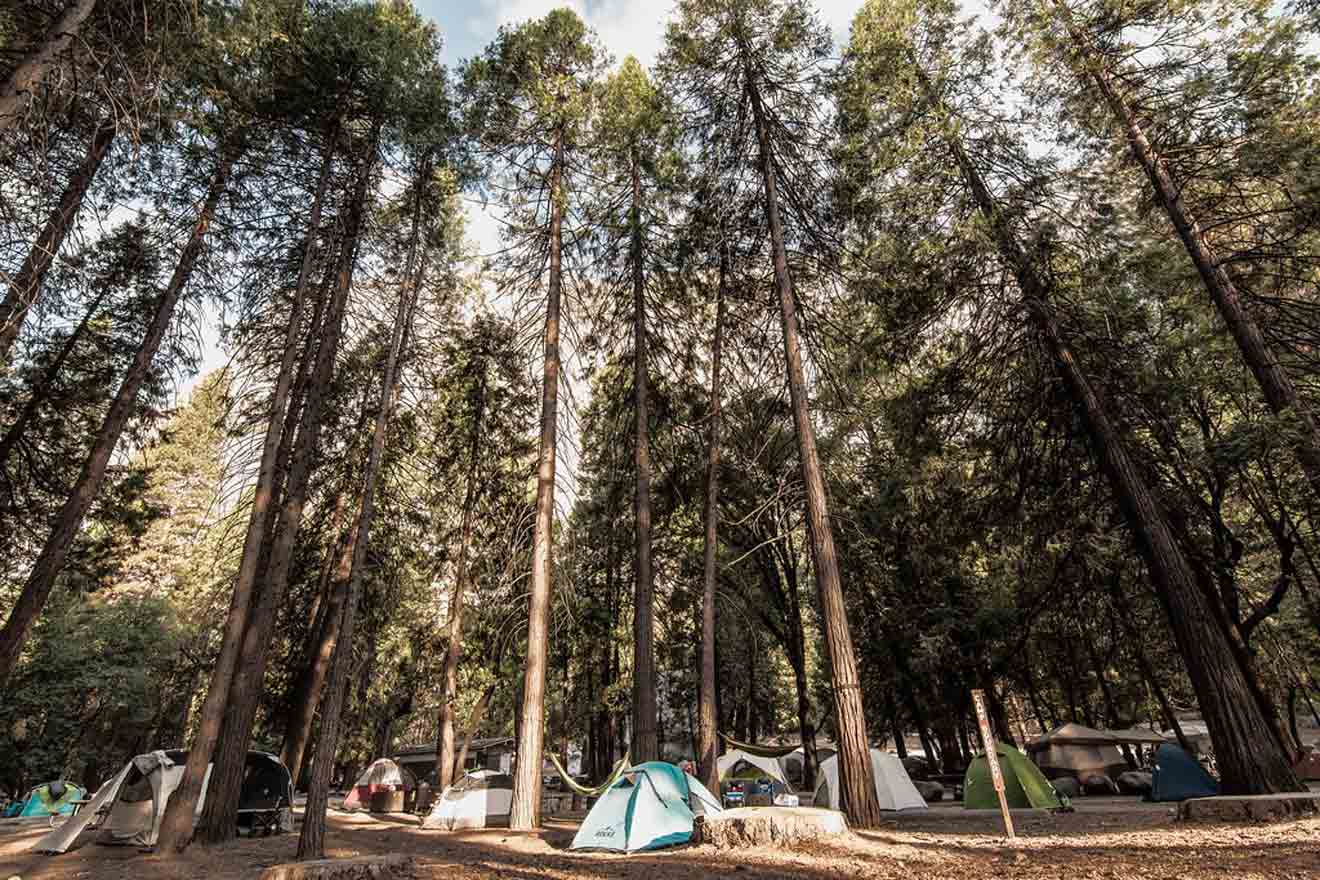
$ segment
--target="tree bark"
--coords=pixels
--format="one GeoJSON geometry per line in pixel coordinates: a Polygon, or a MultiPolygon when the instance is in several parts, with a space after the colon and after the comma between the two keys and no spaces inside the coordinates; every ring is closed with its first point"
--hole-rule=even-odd
{"type": "Polygon", "coordinates": [[[552,583],[557,411],[560,358],[559,346],[562,273],[563,169],[565,158],[564,132],[561,126],[554,134],[554,153],[550,170],[549,272],[544,347],[542,405],[531,594],[529,598],[527,650],[510,821],[511,830],[529,831],[539,826],[542,779],[544,703],[548,628],[552,583]]]}
{"type": "MultiPolygon", "coordinates": [[[[297,356],[299,332],[312,260],[315,231],[318,227],[332,160],[334,138],[330,137],[311,213],[277,380],[242,554],[220,649],[202,708],[198,730],[187,759],[182,780],[168,800],[158,839],[157,852],[169,854],[182,852],[191,840],[195,811],[206,769],[212,759],[224,721],[254,598],[257,569],[273,515],[272,506],[276,490],[277,464],[297,356]]],[[[343,309],[332,303],[325,321],[338,323],[343,309]]],[[[351,241],[344,242],[344,251],[352,253],[351,241]]],[[[240,758],[245,759],[246,741],[240,758]]]]}
{"type": "Polygon", "coordinates": [[[718,746],[716,691],[716,598],[719,510],[719,471],[721,454],[722,386],[722,350],[728,279],[728,244],[722,241],[720,245],[718,285],[716,295],[716,318],[712,350],[710,405],[707,440],[706,486],[703,515],[704,523],[704,568],[701,618],[700,703],[697,752],[699,777],[709,791],[718,792],[717,750],[718,746]]]}
{"type": "Polygon", "coordinates": [[[82,163],[70,179],[60,200],[16,275],[11,279],[0,307],[0,367],[8,363],[11,350],[19,335],[28,312],[39,298],[46,277],[76,220],[87,192],[115,139],[117,128],[114,118],[107,118],[97,127],[82,163]]]}
{"type": "Polygon", "coordinates": [[[455,757],[452,767],[451,778],[456,779],[462,775],[467,756],[472,742],[483,718],[497,686],[493,683],[486,687],[473,710],[464,737],[462,745],[455,757]]]}
{"type": "MultiPolygon", "coordinates": [[[[400,372],[399,365],[407,329],[413,313],[411,302],[418,295],[415,287],[408,296],[407,281],[401,295],[381,388],[380,400],[372,441],[364,474],[364,482],[352,555],[348,572],[341,566],[338,575],[349,583],[345,605],[341,636],[336,646],[321,717],[321,728],[316,747],[303,824],[298,843],[297,860],[302,861],[324,858],[325,815],[351,661],[353,635],[364,560],[369,542],[377,485],[400,372]]],[[[378,123],[371,142],[371,154],[362,173],[367,177],[375,157],[380,128],[378,123]]],[[[410,264],[404,278],[411,276],[413,268],[410,264]]]]}
{"type": "Polygon", "coordinates": [[[1163,155],[1150,143],[1134,109],[1117,92],[1111,74],[1084,35],[1073,25],[1065,7],[1054,0],[1083,58],[1087,73],[1117,122],[1123,129],[1132,155],[1148,177],[1156,200],[1171,222],[1204,285],[1271,409],[1276,415],[1291,413],[1297,421],[1297,430],[1285,432],[1310,487],[1314,501],[1320,501],[1320,423],[1298,393],[1288,373],[1265,338],[1257,322],[1245,306],[1236,285],[1220,263],[1198,220],[1191,214],[1182,198],[1182,187],[1172,179],[1163,155]]]}
{"type": "Polygon", "coordinates": [[[656,676],[654,659],[653,578],[651,555],[651,523],[648,376],[646,310],[644,290],[644,245],[641,224],[641,190],[639,160],[634,149],[631,159],[632,196],[631,215],[631,253],[633,289],[635,447],[635,492],[634,497],[635,539],[634,648],[632,758],[639,763],[658,759],[656,676]]]}
{"type": "Polygon", "coordinates": [[[22,114],[31,100],[33,90],[37,88],[56,64],[60,55],[66,51],[84,22],[94,10],[98,0],[73,0],[46,34],[41,44],[33,49],[0,87],[0,136],[18,126],[22,114]]]}
{"type": "Polygon", "coordinates": [[[789,270],[779,209],[776,176],[765,111],[749,69],[748,85],[759,147],[767,220],[773,253],[775,279],[779,298],[790,394],[799,449],[800,464],[806,496],[807,518],[823,626],[830,664],[838,736],[841,804],[851,826],[863,828],[878,826],[881,817],[874,785],[859,677],[839,573],[825,486],[814,438],[802,362],[794,288],[789,270]]]}
{"type": "Polygon", "coordinates": [[[231,170],[243,148],[240,139],[222,147],[220,159],[213,173],[197,219],[169,282],[157,301],[152,320],[129,368],[107,412],[78,478],[71,490],[14,606],[0,633],[0,684],[7,680],[29,631],[48,598],[86,515],[100,490],[114,449],[135,408],[138,395],[150,372],[152,363],[173,317],[177,303],[191,278],[219,203],[227,188],[231,170]]]}
{"type": "Polygon", "coordinates": [[[439,791],[445,790],[458,775],[454,760],[455,740],[455,702],[457,698],[457,676],[462,650],[462,615],[469,579],[468,563],[474,523],[474,511],[477,495],[479,452],[487,395],[487,364],[483,361],[473,412],[469,442],[469,464],[463,504],[460,545],[457,563],[455,584],[451,595],[448,626],[448,640],[443,675],[443,689],[439,722],[437,749],[437,776],[439,791]]]}
{"type": "Polygon", "coordinates": [[[1161,506],[1127,451],[1100,398],[1069,347],[1048,304],[1048,288],[1008,226],[990,192],[957,140],[949,141],[957,163],[979,209],[987,222],[1003,259],[1016,278],[1029,316],[1052,356],[1061,379],[1084,424],[1094,452],[1131,527],[1177,641],[1211,733],[1225,794],[1259,794],[1299,790],[1300,785],[1277,738],[1277,730],[1266,718],[1230,644],[1225,630],[1180,546],[1161,506]]]}

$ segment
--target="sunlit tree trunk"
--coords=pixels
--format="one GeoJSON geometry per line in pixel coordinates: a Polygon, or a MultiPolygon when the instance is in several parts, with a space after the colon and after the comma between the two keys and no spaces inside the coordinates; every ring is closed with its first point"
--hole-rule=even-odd
{"type": "Polygon", "coordinates": [[[562,253],[564,133],[561,127],[555,131],[554,151],[550,171],[549,271],[544,346],[542,399],[531,591],[528,609],[528,637],[514,782],[509,826],[515,830],[531,830],[539,826],[542,776],[547,641],[552,582],[558,384],[560,368],[559,340],[562,279],[562,253]]]}
{"type": "Polygon", "coordinates": [[[842,590],[825,487],[810,417],[793,283],[789,270],[778,201],[776,174],[765,112],[754,80],[749,76],[748,86],[760,152],[760,164],[781,317],[790,394],[806,498],[807,521],[820,604],[822,628],[829,656],[839,750],[840,802],[851,826],[864,828],[878,825],[881,817],[875,789],[857,663],[842,590]]]}
{"type": "Polygon", "coordinates": [[[33,92],[57,64],[60,55],[68,49],[82,25],[95,9],[97,0],[73,0],[49,29],[44,38],[18,65],[0,88],[0,136],[18,125],[24,111],[31,101],[33,92]]]}

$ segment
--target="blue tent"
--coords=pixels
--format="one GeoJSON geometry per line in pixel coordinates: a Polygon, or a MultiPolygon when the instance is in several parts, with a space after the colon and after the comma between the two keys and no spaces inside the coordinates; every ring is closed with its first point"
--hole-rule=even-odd
{"type": "Polygon", "coordinates": [[[1149,799],[1153,801],[1181,801],[1192,798],[1218,795],[1218,784],[1196,760],[1176,745],[1164,744],[1158,748],[1152,776],[1152,787],[1149,799]]]}
{"type": "Polygon", "coordinates": [[[628,768],[596,802],[584,820],[571,845],[571,849],[600,849],[621,852],[634,852],[685,843],[691,839],[695,815],[720,812],[718,801],[699,781],[674,765],[655,760],[628,768]]]}
{"type": "Polygon", "coordinates": [[[5,813],[6,817],[42,817],[57,814],[68,815],[74,812],[74,801],[87,797],[85,790],[73,783],[63,780],[56,780],[38,786],[31,790],[25,798],[10,805],[5,813]],[[50,789],[53,785],[57,788],[58,794],[50,789]]]}

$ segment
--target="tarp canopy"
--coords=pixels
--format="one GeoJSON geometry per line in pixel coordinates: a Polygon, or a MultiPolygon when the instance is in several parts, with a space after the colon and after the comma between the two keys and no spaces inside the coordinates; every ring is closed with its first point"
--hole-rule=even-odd
{"type": "Polygon", "coordinates": [[[690,840],[696,815],[722,812],[718,801],[698,780],[671,764],[655,761],[630,767],[592,807],[572,841],[571,849],[600,849],[621,852],[633,852],[686,843],[690,840]]]}
{"type": "Polygon", "coordinates": [[[717,774],[721,782],[737,778],[758,778],[764,776],[780,783],[787,788],[789,784],[782,768],[775,758],[751,754],[740,750],[732,750],[717,758],[717,774]]]}
{"type": "Polygon", "coordinates": [[[1197,760],[1175,745],[1166,743],[1158,749],[1152,775],[1152,785],[1150,800],[1159,802],[1180,801],[1192,798],[1218,795],[1218,784],[1197,760]]]}
{"type": "Polygon", "coordinates": [[[1082,780],[1097,774],[1112,776],[1130,769],[1118,746],[1118,740],[1109,732],[1070,723],[1056,728],[1026,746],[1029,751],[1033,752],[1036,764],[1049,776],[1075,776],[1082,780]]]}
{"type": "Polygon", "coordinates": [[[373,762],[358,778],[353,788],[343,800],[342,810],[363,810],[370,807],[372,796],[378,792],[410,791],[416,787],[416,778],[411,772],[389,758],[380,758],[373,762]]]}
{"type": "Polygon", "coordinates": [[[508,826],[511,807],[513,780],[509,775],[483,769],[471,772],[447,788],[435,802],[423,824],[423,828],[450,830],[508,826]]]}
{"type": "MultiPolygon", "coordinates": [[[[80,813],[36,842],[33,847],[36,852],[64,853],[99,813],[106,813],[100,837],[100,842],[150,846],[155,845],[166,803],[182,779],[187,752],[180,750],[150,752],[134,757],[111,781],[104,784],[91,801],[80,813]]],[[[275,755],[250,750],[246,755],[244,773],[239,799],[239,827],[259,827],[292,831],[292,781],[288,770],[275,755]]],[[[194,815],[194,822],[203,809],[212,766],[208,764],[194,815]]]]}
{"type": "MultiPolygon", "coordinates": [[[[1021,752],[1006,743],[996,743],[996,751],[1004,781],[1006,798],[1010,808],[1054,809],[1063,806],[1056,792],[1038,768],[1021,752]]],[[[978,755],[970,764],[964,777],[964,809],[997,809],[1000,804],[993,784],[988,763],[984,755],[978,755]]]]}
{"type": "MultiPolygon", "coordinates": [[[[890,811],[927,808],[926,802],[914,785],[901,762],[895,755],[872,748],[870,753],[876,793],[880,809],[890,811]]],[[[839,757],[835,756],[821,763],[813,805],[840,809],[839,757]]]]}
{"type": "Polygon", "coordinates": [[[85,789],[67,780],[54,780],[34,787],[22,801],[15,802],[6,812],[6,817],[43,817],[57,814],[64,815],[72,814],[74,810],[74,801],[83,799],[86,795],[85,789]]]}

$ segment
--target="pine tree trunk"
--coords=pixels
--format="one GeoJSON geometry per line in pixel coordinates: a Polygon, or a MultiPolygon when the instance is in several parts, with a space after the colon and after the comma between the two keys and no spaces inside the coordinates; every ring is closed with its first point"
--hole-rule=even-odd
{"type": "Polygon", "coordinates": [[[1298,393],[1287,371],[1265,338],[1257,322],[1247,309],[1234,283],[1217,258],[1200,224],[1187,208],[1182,198],[1181,188],[1172,178],[1162,155],[1149,141],[1135,111],[1118,92],[1108,71],[1086,39],[1069,21],[1068,27],[1083,56],[1086,72],[1095,84],[1118,124],[1123,128],[1132,155],[1148,177],[1156,200],[1169,218],[1194,265],[1215,307],[1220,314],[1272,412],[1277,415],[1289,413],[1297,420],[1296,430],[1286,434],[1310,487],[1314,501],[1320,501],[1320,423],[1298,393]]]}
{"type": "MultiPolygon", "coordinates": [[[[375,495],[400,373],[400,363],[408,325],[413,314],[412,301],[418,292],[404,290],[401,295],[382,383],[379,407],[365,471],[361,502],[357,517],[357,529],[352,541],[354,548],[347,572],[341,567],[336,576],[347,578],[349,586],[343,612],[344,618],[340,638],[336,647],[321,715],[322,719],[297,851],[298,861],[324,858],[325,818],[334,759],[337,752],[342,713],[347,687],[358,598],[374,510],[375,495]]],[[[371,156],[374,161],[379,133],[379,124],[371,142],[371,156]]],[[[404,278],[411,277],[413,267],[409,264],[404,278]]]]}
{"type": "Polygon", "coordinates": [[[632,758],[639,763],[658,759],[656,675],[654,662],[653,577],[651,554],[651,526],[649,418],[646,310],[644,286],[644,246],[641,225],[641,190],[639,160],[634,151],[631,161],[632,191],[631,222],[631,259],[633,275],[634,394],[635,422],[635,492],[634,496],[635,536],[634,651],[632,758]]]}
{"type": "Polygon", "coordinates": [[[841,805],[852,827],[865,828],[877,826],[881,818],[874,784],[860,684],[835,551],[826,490],[814,438],[803,368],[794,289],[788,266],[782,226],[779,214],[776,176],[765,111],[749,71],[749,89],[760,152],[760,164],[781,314],[790,395],[799,449],[800,464],[806,496],[807,519],[824,633],[829,658],[838,737],[841,805]]]}
{"type": "Polygon", "coordinates": [[[555,145],[550,174],[549,272],[544,347],[541,424],[531,594],[529,599],[527,652],[518,736],[518,754],[515,768],[510,824],[512,830],[532,830],[539,826],[542,777],[544,708],[547,644],[552,581],[558,383],[560,368],[559,346],[562,272],[562,179],[564,160],[564,131],[555,131],[555,145]]]}
{"type": "Polygon", "coordinates": [[[1093,449],[1137,541],[1185,662],[1213,740],[1224,794],[1260,794],[1299,790],[1300,785],[1278,740],[1277,730],[1266,718],[1221,623],[1191,565],[1178,544],[1164,511],[1132,459],[1101,401],[1064,338],[1048,304],[1048,289],[1007,225],[987,187],[957,141],[951,141],[951,148],[976,203],[989,224],[1003,259],[1016,277],[1031,319],[1053,357],[1061,379],[1084,424],[1093,449]]]}
{"type": "MultiPolygon", "coordinates": [[[[298,338],[317,230],[333,157],[332,145],[326,151],[304,241],[304,249],[278,375],[240,563],[226,619],[220,652],[214,666],[200,715],[199,726],[187,758],[183,777],[168,801],[158,837],[157,852],[171,854],[182,852],[191,840],[196,806],[207,766],[211,763],[228,705],[254,597],[257,569],[266,541],[276,489],[277,464],[298,350],[298,338]]],[[[337,322],[336,307],[332,303],[326,321],[337,322]]],[[[344,251],[352,252],[352,242],[344,242],[344,251]]]]}
{"type": "Polygon", "coordinates": [[[219,203],[227,188],[230,172],[242,149],[236,142],[224,147],[196,221],[169,282],[157,301],[153,318],[129,368],[105,416],[78,478],[71,490],[14,607],[0,632],[0,685],[6,680],[16,661],[30,628],[47,600],[85,517],[101,488],[114,449],[135,408],[138,395],[150,372],[152,363],[173,318],[176,306],[191,277],[219,203]]]}
{"type": "Polygon", "coordinates": [[[320,440],[322,414],[331,391],[347,303],[352,284],[363,220],[366,210],[376,146],[373,140],[357,182],[345,230],[346,239],[339,257],[335,295],[323,329],[289,461],[286,486],[277,511],[278,523],[268,527],[269,552],[266,564],[255,573],[260,585],[255,605],[251,609],[230,688],[225,715],[198,833],[205,843],[221,843],[234,838],[246,756],[264,682],[272,636],[285,597],[320,440]]]}
{"type": "Polygon", "coordinates": [[[446,789],[460,772],[455,768],[455,702],[457,698],[457,675],[462,653],[462,615],[469,579],[469,556],[474,524],[474,510],[476,502],[480,443],[484,419],[487,390],[487,365],[483,362],[477,397],[475,402],[469,442],[469,463],[463,505],[460,544],[455,583],[450,600],[446,655],[443,673],[443,689],[437,739],[437,777],[440,791],[446,789]]]}
{"type": "Polygon", "coordinates": [[[721,454],[722,384],[722,350],[728,278],[728,245],[722,241],[719,264],[719,277],[716,298],[716,319],[712,351],[710,406],[707,443],[706,488],[703,515],[705,529],[700,672],[701,676],[697,758],[700,778],[709,791],[718,792],[717,754],[718,750],[718,714],[716,702],[716,598],[719,508],[719,471],[721,454]]]}
{"type": "Polygon", "coordinates": [[[0,136],[18,126],[23,112],[32,99],[32,94],[58,62],[59,56],[67,50],[84,22],[94,10],[97,0],[73,0],[46,34],[41,44],[33,49],[0,87],[0,136]]]}
{"type": "Polygon", "coordinates": [[[87,192],[115,139],[117,128],[113,119],[107,119],[100,124],[94,134],[82,163],[70,179],[60,200],[18,271],[11,280],[0,308],[0,366],[8,363],[11,350],[19,335],[28,312],[39,299],[45,278],[59,253],[69,232],[73,228],[87,192]]]}
{"type": "Polygon", "coordinates": [[[470,716],[468,726],[464,736],[463,743],[456,756],[452,765],[451,778],[456,779],[462,775],[464,766],[469,752],[471,743],[484,718],[485,713],[495,691],[496,685],[491,683],[482,693],[470,716]]]}

